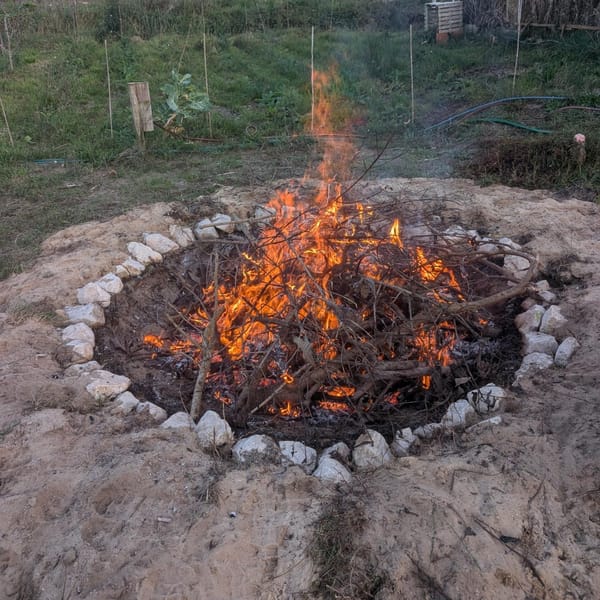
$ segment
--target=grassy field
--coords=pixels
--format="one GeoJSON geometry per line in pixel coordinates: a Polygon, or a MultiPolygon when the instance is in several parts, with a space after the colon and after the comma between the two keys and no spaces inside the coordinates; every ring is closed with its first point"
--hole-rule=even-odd
{"type": "Polygon", "coordinates": [[[310,110],[311,25],[315,25],[315,66],[321,70],[337,64],[335,121],[354,131],[359,149],[354,170],[359,175],[382,147],[387,148],[368,176],[471,176],[483,182],[567,190],[595,200],[600,189],[598,125],[600,100],[600,41],[597,35],[582,32],[561,37],[523,37],[517,74],[513,82],[516,43],[513,32],[485,32],[438,46],[418,25],[423,3],[410,0],[365,6],[353,0],[335,1],[326,8],[315,0],[293,3],[278,1],[206,3],[204,14],[198,13],[198,2],[172,2],[170,12],[157,0],[145,4],[145,12],[135,0],[91,4],[86,11],[74,14],[71,2],[49,13],[29,5],[2,5],[8,20],[12,54],[0,53],[0,95],[5,111],[0,124],[0,278],[27,267],[45,236],[70,224],[109,217],[138,204],[163,200],[190,201],[223,185],[245,185],[301,175],[320,151],[312,138],[303,134],[310,110]],[[128,82],[149,81],[155,119],[165,125],[171,115],[179,138],[157,130],[147,136],[146,152],[138,152],[129,106],[128,82]],[[504,96],[565,96],[565,100],[510,102],[431,128],[451,114],[504,96]],[[173,82],[172,72],[191,75],[190,85],[179,88],[177,112],[169,107],[165,85],[173,82]],[[195,85],[197,98],[203,98],[207,78],[211,110],[192,110],[186,96],[195,85]],[[414,21],[414,116],[412,120],[408,21],[414,21]],[[585,162],[577,153],[571,138],[579,131],[587,135],[585,162]],[[110,70],[113,118],[112,136],[109,122],[106,56],[110,70]]]}

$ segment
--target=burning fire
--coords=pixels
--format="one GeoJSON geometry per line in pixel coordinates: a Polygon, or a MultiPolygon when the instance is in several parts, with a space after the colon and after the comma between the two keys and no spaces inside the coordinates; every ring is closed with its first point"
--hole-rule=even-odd
{"type": "MultiPolygon", "coordinates": [[[[382,310],[373,305],[353,306],[339,289],[339,280],[346,277],[341,268],[353,267],[353,280],[348,285],[357,289],[358,296],[370,297],[378,288],[394,290],[395,297],[407,305],[407,322],[412,329],[412,359],[429,366],[448,365],[452,360],[451,351],[457,337],[454,325],[446,320],[432,328],[411,319],[412,297],[403,295],[407,278],[399,270],[390,268],[390,261],[405,264],[408,271],[421,281],[424,296],[432,295],[439,304],[464,299],[454,271],[438,257],[429,256],[425,246],[406,247],[402,237],[402,223],[396,218],[386,232],[372,224],[373,210],[365,204],[345,201],[341,181],[345,179],[354,149],[345,138],[331,135],[332,104],[325,93],[335,74],[317,73],[314,78],[316,93],[313,133],[324,139],[324,157],[319,169],[321,183],[313,200],[307,203],[291,190],[280,191],[268,204],[275,214],[251,249],[241,254],[241,265],[236,278],[216,276],[201,292],[202,303],[184,316],[199,332],[207,329],[212,317],[210,307],[222,307],[215,324],[220,347],[212,351],[211,361],[214,366],[224,361],[239,366],[239,375],[248,364],[257,368],[263,379],[256,387],[303,387],[299,393],[321,397],[314,405],[323,410],[349,412],[367,391],[354,385],[344,367],[347,357],[362,347],[371,349],[367,330],[376,329],[379,336],[384,337],[386,324],[399,312],[395,306],[387,306],[382,310]],[[312,365],[312,379],[307,379],[289,365],[312,365]],[[351,312],[352,332],[344,324],[345,314],[351,312]],[[323,365],[335,365],[328,372],[323,365]]],[[[186,339],[167,340],[155,335],[147,335],[143,341],[152,348],[153,354],[187,354],[197,364],[202,358],[204,341],[202,332],[186,339]]],[[[302,415],[300,403],[289,400],[269,404],[267,411],[289,417],[302,415]]],[[[389,350],[376,352],[382,364],[393,361],[398,353],[394,340],[389,340],[389,350]]],[[[402,394],[392,388],[385,397],[390,406],[397,404],[402,394]]],[[[418,376],[424,390],[431,388],[431,374],[418,376]]],[[[230,395],[219,391],[216,397],[228,405],[232,402],[230,395]]],[[[366,364],[363,375],[368,376],[370,367],[366,364]]]]}

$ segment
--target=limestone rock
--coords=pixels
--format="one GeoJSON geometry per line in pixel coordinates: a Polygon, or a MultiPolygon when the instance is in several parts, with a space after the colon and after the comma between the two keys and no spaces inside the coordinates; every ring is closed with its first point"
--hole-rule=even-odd
{"type": "Polygon", "coordinates": [[[144,233],[143,236],[144,244],[162,255],[171,252],[173,252],[179,249],[179,245],[174,241],[167,237],[159,233],[144,233]]]}
{"type": "Polygon", "coordinates": [[[525,356],[522,361],[520,368],[515,372],[515,385],[524,377],[532,374],[533,372],[551,367],[554,363],[553,357],[547,354],[538,352],[534,352],[525,356]]]}
{"type": "MultiPolygon", "coordinates": [[[[129,277],[135,277],[141,275],[145,271],[146,265],[133,258],[128,258],[120,265],[125,271],[129,277]]],[[[124,273],[117,267],[116,271],[120,278],[125,278],[124,273]]]]}
{"type": "Polygon", "coordinates": [[[86,363],[93,359],[94,353],[94,344],[89,343],[88,341],[78,340],[73,340],[64,344],[60,352],[61,356],[60,360],[61,364],[71,364],[86,363]]]}
{"type": "Polygon", "coordinates": [[[477,246],[477,251],[486,254],[496,254],[499,250],[498,246],[490,241],[486,241],[486,242],[481,244],[477,246]]]}
{"type": "Polygon", "coordinates": [[[419,443],[419,438],[415,436],[410,428],[403,428],[400,432],[396,432],[394,439],[390,447],[394,455],[400,458],[409,456],[411,449],[419,443]]]}
{"type": "Polygon", "coordinates": [[[474,408],[466,399],[462,399],[450,404],[446,412],[441,421],[442,426],[447,429],[460,431],[472,424],[478,419],[474,408]]]}
{"type": "Polygon", "coordinates": [[[214,449],[232,443],[234,438],[231,428],[226,420],[221,418],[215,411],[208,410],[204,413],[195,428],[196,433],[200,442],[201,447],[208,449],[214,449]]]}
{"type": "Polygon", "coordinates": [[[514,250],[520,250],[521,246],[508,237],[502,237],[504,238],[500,238],[497,242],[498,244],[503,246],[508,247],[514,250]]]}
{"type": "Polygon", "coordinates": [[[523,340],[523,346],[522,351],[524,355],[535,353],[543,353],[553,357],[558,347],[558,343],[553,336],[545,333],[535,332],[527,332],[522,336],[523,340]]]}
{"type": "Polygon", "coordinates": [[[546,311],[544,307],[538,304],[535,304],[524,312],[515,317],[515,324],[517,328],[521,333],[525,333],[533,331],[538,331],[543,316],[546,311]]]}
{"type": "Polygon", "coordinates": [[[543,291],[538,294],[546,304],[554,304],[552,303],[556,302],[557,298],[556,294],[550,291],[543,291]]]}
{"type": "Polygon", "coordinates": [[[540,332],[556,337],[560,337],[561,331],[568,322],[567,318],[563,316],[560,307],[556,305],[552,305],[547,309],[542,318],[540,326],[540,332]]]}
{"type": "Polygon", "coordinates": [[[320,460],[317,469],[313,472],[313,476],[324,482],[331,483],[349,483],[352,477],[350,471],[341,463],[330,456],[323,456],[320,460]]]}
{"type": "Polygon", "coordinates": [[[162,255],[146,245],[138,242],[129,242],[127,245],[127,249],[133,259],[144,265],[148,265],[152,263],[160,263],[163,259],[162,255]]]}
{"type": "Polygon", "coordinates": [[[92,328],[101,326],[105,324],[105,319],[104,310],[96,303],[65,307],[63,312],[67,321],[72,324],[79,323],[84,323],[92,328]]]}
{"type": "Polygon", "coordinates": [[[128,377],[114,374],[108,371],[102,370],[90,372],[91,382],[87,384],[86,389],[92,396],[95,399],[99,401],[107,400],[115,397],[128,389],[131,382],[128,377]]]}
{"type": "Polygon", "coordinates": [[[70,325],[62,330],[62,334],[61,335],[63,342],[80,341],[84,341],[94,345],[95,343],[95,335],[93,331],[89,326],[82,322],[70,325]]]}
{"type": "Polygon", "coordinates": [[[510,396],[509,392],[502,388],[493,384],[488,384],[480,388],[467,393],[467,402],[472,405],[478,413],[483,414],[490,412],[494,412],[503,409],[506,401],[510,396]]]}
{"type": "Polygon", "coordinates": [[[439,423],[430,423],[419,427],[414,430],[414,434],[421,439],[432,439],[437,436],[441,434],[443,430],[443,426],[439,423]]]}
{"type": "Polygon", "coordinates": [[[314,471],[317,464],[317,451],[298,441],[279,441],[279,446],[282,456],[282,462],[300,466],[308,475],[314,471]]]}
{"type": "Polygon", "coordinates": [[[168,429],[188,429],[190,430],[194,428],[194,422],[189,413],[182,411],[175,413],[160,425],[161,428],[168,429]]]}
{"type": "Polygon", "coordinates": [[[554,357],[554,362],[557,366],[562,367],[566,367],[568,363],[576,351],[580,346],[579,342],[573,337],[571,336],[564,339],[558,347],[554,357]]]}
{"type": "Polygon", "coordinates": [[[114,400],[114,405],[112,411],[114,414],[123,415],[129,414],[136,411],[137,407],[140,403],[138,399],[129,391],[125,391],[117,396],[114,400]]]}
{"type": "Polygon", "coordinates": [[[97,361],[93,360],[85,363],[77,364],[72,365],[65,369],[64,374],[67,377],[78,377],[83,374],[90,373],[94,371],[101,370],[102,367],[97,361]]]}
{"type": "Polygon", "coordinates": [[[355,443],[352,455],[353,461],[357,468],[362,469],[378,468],[391,461],[393,457],[390,448],[382,435],[374,430],[368,429],[365,433],[359,436],[355,443]]]}
{"type": "Polygon", "coordinates": [[[217,213],[211,218],[211,222],[215,228],[226,233],[233,233],[235,230],[235,224],[230,216],[222,213],[217,213]]]}
{"type": "Polygon", "coordinates": [[[338,442],[325,449],[322,453],[321,458],[328,456],[337,460],[346,461],[350,459],[351,451],[347,444],[343,442],[338,442]]]}
{"type": "Polygon", "coordinates": [[[254,213],[254,218],[262,224],[267,225],[276,215],[276,209],[272,207],[268,206],[256,206],[254,213]]]}
{"type": "Polygon", "coordinates": [[[156,422],[160,423],[164,422],[167,418],[167,412],[162,408],[155,404],[151,402],[140,402],[136,407],[136,412],[139,413],[147,412],[156,422]]]}
{"type": "Polygon", "coordinates": [[[100,287],[110,294],[117,294],[121,292],[123,288],[123,283],[120,277],[113,273],[108,273],[101,278],[97,283],[100,287]]]}
{"type": "Polygon", "coordinates": [[[194,243],[195,239],[192,229],[188,227],[184,227],[176,224],[172,224],[169,228],[169,234],[172,238],[180,247],[184,248],[188,247],[194,243]]]}
{"type": "Polygon", "coordinates": [[[199,241],[207,242],[214,241],[219,239],[219,235],[217,229],[213,225],[210,219],[206,218],[199,221],[194,227],[194,233],[196,237],[199,241]]]}
{"type": "Polygon", "coordinates": [[[109,307],[112,296],[97,283],[92,282],[85,285],[77,290],[77,300],[80,304],[84,305],[92,303],[97,303],[104,307],[109,307]]]}
{"type": "Polygon", "coordinates": [[[530,262],[527,258],[515,255],[506,255],[503,262],[504,269],[508,271],[514,277],[518,279],[524,279],[530,267],[530,262]]]}
{"type": "Polygon", "coordinates": [[[273,439],[268,436],[259,434],[256,434],[249,437],[241,439],[234,445],[232,450],[234,459],[238,462],[244,464],[258,462],[278,462],[281,456],[279,446],[273,439]]]}

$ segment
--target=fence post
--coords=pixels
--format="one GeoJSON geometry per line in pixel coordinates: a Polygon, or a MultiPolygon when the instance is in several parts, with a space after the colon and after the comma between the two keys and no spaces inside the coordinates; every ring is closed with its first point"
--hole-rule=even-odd
{"type": "Polygon", "coordinates": [[[129,90],[130,101],[136,134],[139,147],[141,150],[145,150],[145,140],[144,133],[154,130],[151,101],[148,82],[133,82],[128,84],[129,90]]]}

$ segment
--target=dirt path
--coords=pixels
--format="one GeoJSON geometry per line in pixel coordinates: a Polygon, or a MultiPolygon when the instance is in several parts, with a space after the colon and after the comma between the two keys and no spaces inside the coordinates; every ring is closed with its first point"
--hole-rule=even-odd
{"type": "MultiPolygon", "coordinates": [[[[372,474],[356,474],[349,489],[335,490],[296,470],[277,466],[240,469],[226,459],[202,454],[192,433],[163,431],[138,416],[118,417],[91,399],[73,378],[65,377],[53,357],[60,337],[50,318],[54,310],[74,301],[76,288],[100,276],[125,258],[125,245],[145,231],[167,232],[174,206],[154,204],[105,223],[89,223],[60,232],[44,242],[42,255],[30,271],[0,282],[0,599],[177,599],[222,600],[316,598],[317,588],[336,598],[565,599],[600,598],[600,351],[597,341],[600,336],[600,212],[595,205],[574,200],[557,201],[548,194],[495,187],[481,189],[464,180],[387,180],[365,183],[357,193],[386,195],[420,210],[425,217],[437,213],[445,224],[459,223],[493,235],[510,236],[539,257],[541,269],[560,286],[560,303],[581,346],[567,370],[551,369],[522,384],[515,409],[504,415],[501,426],[430,444],[419,456],[400,460],[372,474]],[[319,549],[333,552],[334,537],[322,524],[323,513],[349,540],[336,578],[317,559],[319,549]]],[[[224,190],[204,207],[239,211],[269,196],[266,190],[224,190]]]]}

